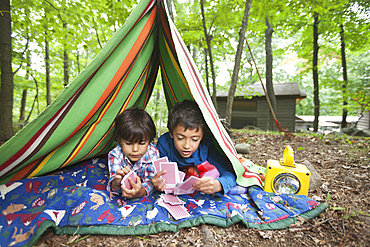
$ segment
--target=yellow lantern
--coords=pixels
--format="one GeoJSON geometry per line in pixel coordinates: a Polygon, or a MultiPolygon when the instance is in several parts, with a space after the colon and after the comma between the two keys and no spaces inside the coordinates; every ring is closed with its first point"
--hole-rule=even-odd
{"type": "Polygon", "coordinates": [[[284,148],[283,159],[282,157],[279,161],[275,160],[267,160],[266,176],[264,188],[265,191],[269,192],[285,194],[289,193],[303,195],[308,195],[309,186],[311,173],[305,165],[301,164],[296,164],[294,161],[294,153],[292,148],[289,145],[284,148]]]}

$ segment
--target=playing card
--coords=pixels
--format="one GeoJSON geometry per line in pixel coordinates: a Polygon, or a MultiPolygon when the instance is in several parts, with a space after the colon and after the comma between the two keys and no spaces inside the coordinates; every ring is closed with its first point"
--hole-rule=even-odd
{"type": "Polygon", "coordinates": [[[174,195],[190,194],[194,192],[195,191],[192,187],[193,184],[199,180],[199,178],[192,176],[191,175],[188,179],[183,182],[179,183],[177,183],[174,191],[174,195]]]}
{"type": "Polygon", "coordinates": [[[183,180],[185,177],[186,173],[181,171],[179,171],[179,182],[183,182],[183,180]]]}
{"type": "Polygon", "coordinates": [[[177,185],[175,184],[179,182],[179,173],[178,169],[177,164],[176,162],[164,162],[160,163],[160,170],[166,170],[166,173],[161,176],[165,179],[166,186],[167,185],[177,185]]]}
{"type": "Polygon", "coordinates": [[[136,183],[135,175],[135,171],[134,173],[132,170],[124,176],[121,181],[121,185],[124,185],[127,189],[131,190],[132,188],[131,182],[130,184],[128,177],[129,178],[130,178],[136,183]]]}
{"type": "Polygon", "coordinates": [[[158,159],[157,159],[153,161],[153,164],[155,168],[157,174],[160,170],[160,163],[164,162],[168,162],[168,158],[167,157],[163,157],[158,159]]]}
{"type": "Polygon", "coordinates": [[[166,187],[164,191],[166,194],[170,194],[174,193],[175,188],[174,185],[166,185],[166,187]],[[174,187],[169,187],[172,186],[174,187]]]}
{"type": "Polygon", "coordinates": [[[165,207],[173,217],[177,220],[184,218],[191,216],[190,215],[187,210],[183,205],[172,205],[168,203],[165,203],[164,205],[165,207]]]}
{"type": "Polygon", "coordinates": [[[162,194],[161,197],[163,198],[164,202],[168,203],[172,205],[182,205],[186,203],[180,199],[176,196],[167,194],[162,194]]]}
{"type": "Polygon", "coordinates": [[[159,206],[164,207],[165,207],[165,203],[162,197],[161,197],[155,202],[158,203],[159,206]]]}
{"type": "Polygon", "coordinates": [[[219,174],[220,175],[217,169],[213,169],[204,173],[203,177],[210,177],[214,179],[219,178],[219,174]]]}

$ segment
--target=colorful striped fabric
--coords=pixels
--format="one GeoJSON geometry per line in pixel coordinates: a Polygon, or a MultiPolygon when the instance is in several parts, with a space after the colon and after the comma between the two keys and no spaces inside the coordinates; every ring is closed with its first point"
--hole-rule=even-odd
{"type": "Polygon", "coordinates": [[[33,121],[20,131],[10,140],[0,147],[0,184],[41,175],[72,164],[105,154],[115,146],[112,138],[113,120],[121,112],[134,105],[144,109],[152,93],[159,68],[161,69],[162,80],[167,104],[169,109],[177,102],[185,99],[194,100],[198,103],[216,143],[230,161],[237,174],[237,181],[241,186],[262,185],[259,176],[249,171],[238,159],[232,142],[219,120],[218,115],[207,92],[204,88],[200,75],[180,35],[167,13],[165,3],[161,0],[141,0],[136,7],[122,28],[118,31],[90,64],[85,69],[59,96],[54,102],[33,121]]]}

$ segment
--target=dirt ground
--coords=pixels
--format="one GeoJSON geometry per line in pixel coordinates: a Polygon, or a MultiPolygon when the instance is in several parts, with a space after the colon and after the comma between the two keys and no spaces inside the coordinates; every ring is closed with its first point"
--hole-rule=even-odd
{"type": "Polygon", "coordinates": [[[233,132],[231,136],[235,143],[249,143],[251,147],[250,153],[243,156],[256,164],[265,165],[268,159],[278,160],[282,155],[286,145],[290,145],[295,152],[295,163],[302,163],[306,160],[313,164],[323,179],[322,187],[314,191],[310,191],[308,196],[315,200],[328,203],[330,207],[316,218],[299,225],[280,230],[259,230],[247,228],[242,224],[236,224],[228,228],[223,228],[210,225],[204,225],[183,229],[176,233],[168,232],[159,233],[155,235],[143,236],[78,235],[74,236],[66,235],[60,236],[47,231],[35,246],[41,247],[52,246],[133,246],[267,246],[369,246],[370,238],[370,203],[369,199],[370,187],[369,173],[370,169],[370,138],[341,137],[329,135],[323,136],[315,136],[295,134],[249,132],[247,133],[233,132]]]}

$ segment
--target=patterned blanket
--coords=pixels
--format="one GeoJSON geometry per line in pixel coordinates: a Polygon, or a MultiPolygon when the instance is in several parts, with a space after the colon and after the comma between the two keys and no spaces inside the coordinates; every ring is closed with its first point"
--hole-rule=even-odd
{"type": "Polygon", "coordinates": [[[265,192],[260,187],[251,187],[245,190],[246,194],[228,194],[221,197],[214,195],[207,195],[200,193],[179,196],[191,216],[176,221],[163,206],[158,205],[159,193],[155,193],[147,197],[128,200],[105,191],[108,176],[107,161],[103,159],[93,159],[59,171],[51,175],[29,179],[25,179],[10,183],[0,185],[0,240],[1,246],[32,246],[49,227],[57,234],[98,234],[121,235],[144,235],[167,231],[176,232],[182,228],[196,226],[202,224],[211,224],[224,227],[240,222],[247,227],[261,229],[282,229],[296,222],[298,215],[308,219],[314,218],[327,208],[327,204],[321,204],[305,196],[297,195],[279,195],[265,192]]]}

